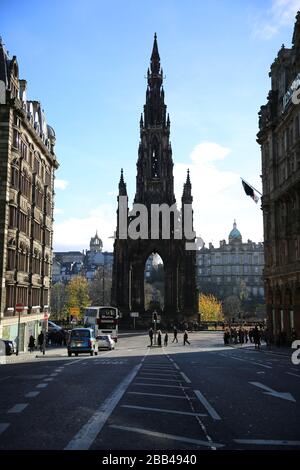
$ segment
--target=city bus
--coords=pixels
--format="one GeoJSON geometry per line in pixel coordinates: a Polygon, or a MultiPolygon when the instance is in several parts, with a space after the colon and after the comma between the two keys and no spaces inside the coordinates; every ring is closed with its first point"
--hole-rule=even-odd
{"type": "Polygon", "coordinates": [[[95,332],[95,336],[106,335],[111,335],[112,339],[117,343],[118,333],[118,321],[120,316],[117,308],[110,306],[92,306],[85,309],[84,316],[84,326],[93,328],[95,332]]]}

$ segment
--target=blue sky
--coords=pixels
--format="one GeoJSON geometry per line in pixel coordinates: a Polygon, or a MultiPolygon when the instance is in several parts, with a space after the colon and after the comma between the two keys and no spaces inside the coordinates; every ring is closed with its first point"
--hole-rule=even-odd
{"type": "Polygon", "coordinates": [[[130,198],[134,195],[140,117],[145,99],[146,83],[145,76],[151,53],[154,32],[157,32],[160,56],[165,75],[165,99],[170,113],[176,195],[180,198],[186,169],[190,167],[194,198],[195,227],[207,244],[211,241],[215,244],[227,237],[235,217],[244,239],[262,241],[262,215],[259,206],[243,193],[239,177],[242,176],[260,190],[260,150],[256,140],[259,107],[265,103],[270,84],[269,69],[282,43],[290,48],[296,10],[300,8],[300,0],[215,0],[211,2],[186,0],[120,1],[86,0],[42,1],[0,0],[0,32],[7,49],[18,58],[21,78],[28,80],[28,98],[41,100],[48,122],[55,128],[57,139],[56,151],[60,164],[57,175],[54,248],[60,250],[87,248],[90,238],[97,229],[104,242],[104,248],[111,249],[113,232],[116,222],[116,194],[120,171],[123,166],[130,198]]]}

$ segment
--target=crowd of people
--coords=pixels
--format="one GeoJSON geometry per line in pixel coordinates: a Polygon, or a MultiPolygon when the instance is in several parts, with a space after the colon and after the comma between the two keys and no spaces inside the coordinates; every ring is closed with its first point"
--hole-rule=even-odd
{"type": "MultiPolygon", "coordinates": [[[[254,343],[258,350],[263,340],[268,348],[273,344],[277,346],[288,346],[287,336],[284,331],[278,331],[276,337],[276,342],[273,334],[270,329],[266,328],[262,325],[257,325],[254,327],[246,327],[242,326],[236,327],[226,327],[224,331],[224,345],[237,344],[241,344],[254,343]]],[[[296,331],[292,328],[291,337],[291,342],[296,339],[296,331]]]]}
{"type": "MultiPolygon", "coordinates": [[[[162,338],[163,334],[161,330],[156,331],[157,336],[157,340],[156,345],[159,347],[163,346],[162,345],[162,338]]],[[[148,346],[152,347],[155,334],[155,333],[152,327],[151,327],[148,332],[150,341],[150,345],[148,346]]],[[[173,336],[172,343],[176,342],[177,344],[178,342],[178,331],[176,326],[174,326],[173,331],[173,336]]],[[[189,344],[190,346],[190,343],[188,339],[188,334],[187,330],[184,330],[183,337],[183,345],[189,344]]],[[[167,330],[164,335],[164,347],[168,346],[168,342],[169,338],[167,330]]]]}
{"type": "Polygon", "coordinates": [[[43,352],[44,348],[50,345],[53,346],[67,346],[67,333],[64,329],[60,331],[53,331],[47,332],[45,337],[43,331],[40,332],[37,338],[37,342],[33,335],[30,336],[28,345],[28,349],[30,353],[37,349],[41,352],[43,352]]]}
{"type": "Polygon", "coordinates": [[[255,348],[259,348],[261,344],[262,339],[266,340],[266,331],[261,326],[260,328],[257,326],[250,328],[240,326],[238,327],[226,327],[224,331],[224,345],[237,344],[242,344],[253,343],[255,344],[255,348]]]}

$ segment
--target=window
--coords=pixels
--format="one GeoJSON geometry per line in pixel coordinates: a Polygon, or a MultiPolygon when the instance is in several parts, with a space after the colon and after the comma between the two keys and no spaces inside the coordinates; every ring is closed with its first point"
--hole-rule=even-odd
{"type": "Polygon", "coordinates": [[[26,287],[17,287],[17,302],[19,303],[23,303],[26,307],[28,304],[28,288],[26,287]]]}
{"type": "Polygon", "coordinates": [[[50,246],[50,231],[47,229],[46,228],[44,233],[45,235],[45,245],[50,246]]]}
{"type": "Polygon", "coordinates": [[[14,286],[10,285],[9,284],[6,288],[6,308],[13,308],[14,306],[14,286]]]}
{"type": "Polygon", "coordinates": [[[35,239],[41,242],[41,234],[42,236],[41,228],[40,224],[38,222],[34,221],[33,230],[33,235],[34,239],[35,239]]]}
{"type": "Polygon", "coordinates": [[[19,229],[26,234],[29,235],[29,229],[28,216],[22,212],[20,210],[19,215],[19,229]]]}
{"type": "Polygon", "coordinates": [[[27,145],[21,140],[20,142],[21,156],[23,158],[26,160],[27,160],[27,145]]]}
{"type": "Polygon", "coordinates": [[[20,137],[19,132],[15,129],[13,129],[13,143],[12,143],[14,148],[19,149],[20,141],[20,137]]]}
{"type": "Polygon", "coordinates": [[[7,266],[7,270],[9,270],[11,271],[15,269],[15,265],[16,253],[14,249],[8,249],[7,266]]]}
{"type": "Polygon", "coordinates": [[[18,271],[27,272],[27,260],[28,260],[27,256],[27,252],[25,248],[23,247],[21,247],[19,252],[18,255],[18,265],[17,267],[18,271]]]}
{"type": "Polygon", "coordinates": [[[32,288],[32,306],[40,306],[40,289],[38,288],[32,288]]]}
{"type": "Polygon", "coordinates": [[[21,174],[20,189],[23,195],[25,195],[30,201],[31,197],[31,183],[30,178],[26,171],[22,172],[21,174]]]}
{"type": "Polygon", "coordinates": [[[17,209],[15,206],[10,206],[9,211],[9,227],[12,228],[17,228],[18,224],[17,209]]]}
{"type": "Polygon", "coordinates": [[[17,167],[13,166],[11,168],[11,185],[14,189],[18,190],[19,188],[19,169],[17,167]]]}
{"type": "Polygon", "coordinates": [[[38,184],[35,188],[35,202],[36,206],[40,208],[41,210],[43,207],[43,195],[42,190],[38,184]]]}

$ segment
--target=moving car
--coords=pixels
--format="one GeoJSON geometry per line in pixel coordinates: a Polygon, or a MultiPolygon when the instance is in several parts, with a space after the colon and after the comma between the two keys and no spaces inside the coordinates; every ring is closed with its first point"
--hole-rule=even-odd
{"type": "Polygon", "coordinates": [[[73,352],[77,357],[79,353],[90,353],[91,356],[98,354],[98,342],[94,334],[93,329],[89,328],[75,328],[71,331],[68,346],[68,354],[69,358],[73,352]]]}
{"type": "Polygon", "coordinates": [[[115,342],[110,335],[99,335],[101,336],[97,336],[98,346],[98,350],[102,349],[106,349],[111,350],[115,348],[115,342]]]}

